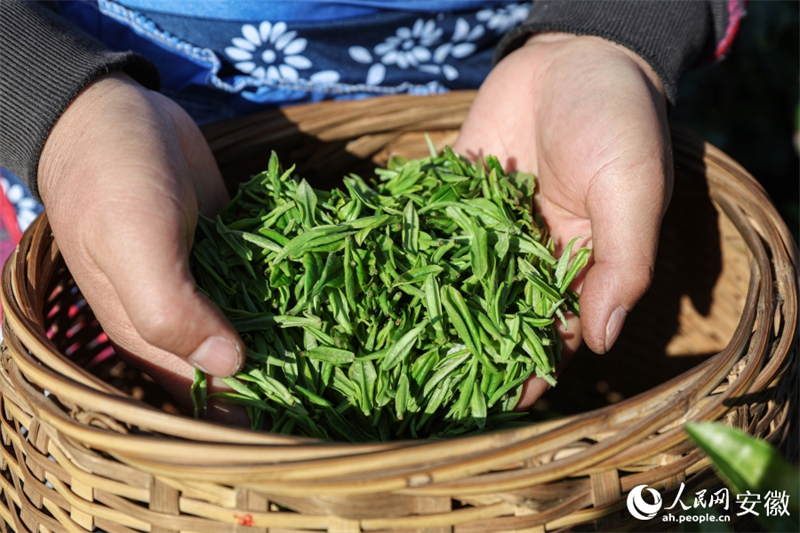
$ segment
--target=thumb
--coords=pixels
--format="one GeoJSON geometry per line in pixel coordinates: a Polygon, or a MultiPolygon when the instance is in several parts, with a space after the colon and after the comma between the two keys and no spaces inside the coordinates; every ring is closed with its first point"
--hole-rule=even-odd
{"type": "MultiPolygon", "coordinates": [[[[128,320],[133,331],[121,324],[130,351],[144,355],[156,366],[170,367],[164,359],[167,352],[214,376],[223,377],[237,373],[244,361],[244,348],[238,334],[214,304],[198,290],[188,268],[188,254],[196,216],[189,217],[166,196],[162,194],[152,195],[145,202],[140,187],[134,206],[117,205],[113,211],[115,215],[104,220],[104,235],[121,236],[114,239],[103,238],[87,241],[88,251],[116,297],[123,313],[112,310],[105,314],[128,320]],[[136,346],[142,341],[156,350],[136,346]]],[[[104,307],[111,304],[112,299],[106,298],[104,307]]]]}
{"type": "Polygon", "coordinates": [[[235,373],[244,362],[244,348],[236,331],[209,300],[197,291],[187,260],[200,207],[212,211],[225,196],[222,182],[207,146],[191,121],[182,116],[178,106],[166,98],[142,88],[124,75],[113,73],[99,77],[71,102],[51,131],[43,149],[39,166],[39,185],[56,240],[73,277],[105,330],[118,348],[135,356],[153,377],[163,382],[171,379],[177,388],[192,378],[192,365],[218,377],[235,373]]]}
{"type": "Polygon", "coordinates": [[[586,275],[580,294],[581,324],[584,341],[596,353],[605,353],[614,345],[621,331],[627,316],[649,287],[653,277],[661,222],[669,200],[672,180],[671,161],[662,168],[650,168],[641,173],[599,176],[587,200],[587,209],[591,223],[592,233],[593,263],[586,275]]]}

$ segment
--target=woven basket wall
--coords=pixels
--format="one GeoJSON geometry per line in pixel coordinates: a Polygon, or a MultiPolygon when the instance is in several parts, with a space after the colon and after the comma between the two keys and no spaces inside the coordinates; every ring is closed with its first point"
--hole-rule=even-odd
{"type": "MultiPolygon", "coordinates": [[[[757,182],[724,153],[677,129],[673,137],[676,171],[675,194],[663,228],[654,286],[630,317],[616,348],[604,357],[582,352],[545,399],[551,410],[573,413],[518,429],[453,440],[354,445],[330,443],[231,429],[192,419],[162,405],[164,397],[154,384],[119,362],[62,261],[45,216],[33,224],[4,268],[2,282],[4,344],[0,361],[0,453],[0,512],[2,531],[33,532],[249,532],[539,532],[566,529],[620,531],[660,530],[669,525],[657,518],[645,523],[631,518],[625,507],[625,493],[642,483],[661,491],[664,502],[673,501],[682,482],[690,493],[720,485],[707,461],[681,430],[685,421],[720,420],[777,444],[793,461],[796,457],[797,249],[788,231],[757,182]]],[[[428,132],[438,146],[453,142],[475,93],[461,92],[431,97],[394,96],[362,101],[314,104],[273,111],[204,129],[229,185],[264,168],[272,148],[286,161],[299,162],[298,172],[323,187],[348,170],[366,173],[393,153],[422,157],[428,152],[421,133],[428,132]]],[[[740,521],[739,531],[756,526],[740,521]]]]}

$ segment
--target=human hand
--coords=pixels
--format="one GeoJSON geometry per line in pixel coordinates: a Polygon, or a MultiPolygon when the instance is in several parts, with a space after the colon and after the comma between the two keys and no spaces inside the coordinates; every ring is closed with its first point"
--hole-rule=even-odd
{"type": "MultiPolygon", "coordinates": [[[[505,57],[492,71],[480,89],[453,149],[473,159],[486,155],[496,155],[507,169],[535,173],[538,185],[536,202],[556,242],[557,255],[575,235],[584,239],[576,244],[593,249],[587,273],[572,286],[580,293],[581,318],[570,317],[567,331],[562,331],[565,361],[580,345],[581,337],[594,352],[604,354],[615,343],[628,313],[648,289],[652,278],[661,222],[671,195],[673,177],[671,148],[663,86],[651,67],[632,51],[598,37],[550,33],[533,36],[524,46],[505,57]]],[[[517,409],[528,408],[547,390],[547,383],[537,377],[527,382],[517,409]]]]}
{"type": "MultiPolygon", "coordinates": [[[[210,149],[192,119],[172,100],[147,90],[122,73],[112,73],[99,77],[71,102],[50,133],[40,159],[38,185],[58,245],[70,271],[108,336],[119,350],[173,394],[184,407],[192,407],[189,390],[195,367],[222,378],[238,372],[244,361],[244,347],[236,331],[208,298],[198,291],[188,268],[188,257],[199,212],[212,217],[229,199],[210,149]]],[[[217,409],[227,409],[224,404],[217,404],[217,409]]]]}

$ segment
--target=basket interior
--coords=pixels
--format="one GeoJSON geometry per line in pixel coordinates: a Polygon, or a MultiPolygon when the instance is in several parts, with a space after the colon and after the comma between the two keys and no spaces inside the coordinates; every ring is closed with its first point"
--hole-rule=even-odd
{"type": "Polygon", "coordinates": [[[130,397],[171,413],[181,413],[181,410],[166,391],[157,384],[145,373],[127,363],[118,356],[112,344],[100,325],[61,258],[59,258],[58,264],[46,293],[49,294],[43,310],[47,335],[62,354],[77,366],[87,371],[130,397]]]}

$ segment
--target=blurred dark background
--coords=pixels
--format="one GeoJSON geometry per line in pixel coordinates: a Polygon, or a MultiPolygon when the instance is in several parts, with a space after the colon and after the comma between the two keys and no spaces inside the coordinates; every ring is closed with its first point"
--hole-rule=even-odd
{"type": "Polygon", "coordinates": [[[800,98],[798,94],[800,55],[800,1],[765,1],[750,1],[734,43],[723,61],[697,68],[685,74],[679,85],[677,102],[671,119],[691,129],[741,163],[765,188],[797,240],[800,233],[800,161],[797,154],[800,149],[800,98]]]}

